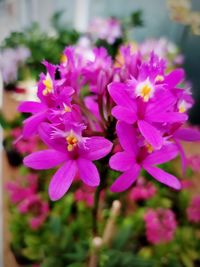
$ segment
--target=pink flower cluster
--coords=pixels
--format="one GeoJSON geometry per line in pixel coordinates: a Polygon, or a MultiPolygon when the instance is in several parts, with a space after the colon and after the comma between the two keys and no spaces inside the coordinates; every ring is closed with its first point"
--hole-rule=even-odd
{"type": "Polygon", "coordinates": [[[12,129],[11,134],[15,141],[14,142],[14,146],[16,150],[22,154],[28,154],[33,152],[37,150],[38,148],[39,138],[37,136],[33,136],[27,139],[23,138],[22,137],[22,131],[20,127],[19,127],[12,129]]]}
{"type": "Polygon", "coordinates": [[[187,209],[187,216],[189,221],[192,222],[196,223],[200,223],[200,195],[198,195],[193,197],[189,206],[187,209]]]}
{"type": "Polygon", "coordinates": [[[192,170],[196,172],[200,172],[200,155],[190,155],[192,156],[187,156],[187,166],[189,166],[192,170]]]}
{"type": "Polygon", "coordinates": [[[130,201],[134,201],[147,200],[153,197],[156,193],[156,188],[153,184],[153,183],[145,181],[144,177],[138,177],[140,178],[136,181],[136,185],[130,190],[129,195],[128,197],[130,201]]]}
{"type": "Polygon", "coordinates": [[[18,111],[31,113],[33,115],[24,121],[23,136],[27,138],[37,133],[49,149],[32,153],[24,159],[24,165],[39,170],[52,168],[61,165],[51,180],[49,188],[49,195],[52,200],[57,200],[64,196],[77,174],[87,186],[95,187],[99,185],[101,168],[108,168],[108,162],[112,169],[123,172],[110,187],[113,192],[120,192],[129,188],[136,180],[143,169],[160,182],[175,189],[181,189],[181,184],[175,176],[155,166],[173,160],[180,153],[184,169],[186,161],[184,151],[179,141],[200,141],[200,131],[183,127],[188,118],[187,112],[193,103],[191,93],[185,85],[185,75],[183,69],[176,69],[168,73],[166,69],[166,60],[160,58],[152,52],[148,58],[144,59],[139,52],[132,53],[129,46],[122,46],[120,50],[122,57],[121,63],[117,64],[108,54],[107,50],[103,48],[93,48],[93,58],[87,59],[76,51],[75,47],[67,47],[64,51],[61,64],[53,65],[45,61],[46,73],[41,73],[38,85],[38,93],[39,102],[22,102],[18,111]],[[99,160],[99,171],[93,162],[99,160]]]}
{"type": "Polygon", "coordinates": [[[156,210],[152,210],[152,209],[147,211],[144,217],[146,229],[146,235],[147,239],[150,243],[155,244],[166,243],[172,240],[173,240],[175,233],[177,225],[175,214],[169,209],[164,209],[160,208],[156,210]]]}
{"type": "Polygon", "coordinates": [[[9,182],[5,185],[10,195],[11,203],[16,204],[18,209],[20,213],[28,215],[28,222],[30,226],[33,230],[40,228],[45,221],[48,215],[49,211],[49,206],[47,202],[43,200],[39,194],[37,193],[38,183],[38,179],[37,175],[33,174],[30,174],[24,178],[20,177],[17,181],[9,182]]]}
{"type": "Polygon", "coordinates": [[[100,18],[95,18],[91,23],[89,26],[88,32],[91,34],[93,38],[98,39],[106,40],[109,44],[113,44],[117,39],[122,37],[122,26],[119,20],[111,17],[106,19],[100,18]]]}

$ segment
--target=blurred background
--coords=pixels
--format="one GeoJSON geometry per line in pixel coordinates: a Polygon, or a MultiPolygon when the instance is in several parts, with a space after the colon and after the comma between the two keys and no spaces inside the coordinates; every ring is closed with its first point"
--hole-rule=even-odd
{"type": "MultiPolygon", "coordinates": [[[[20,125],[21,119],[15,118],[18,101],[23,100],[24,88],[29,88],[26,98],[29,98],[33,89],[34,81],[38,79],[40,73],[44,68],[39,64],[43,59],[47,59],[54,63],[59,61],[63,50],[66,45],[76,44],[81,36],[91,34],[90,29],[91,22],[98,18],[105,19],[111,17],[117,18],[124,27],[124,42],[131,40],[135,43],[144,43],[147,39],[154,40],[162,40],[163,43],[169,42],[170,49],[181,55],[178,59],[182,62],[176,64],[183,66],[186,71],[188,81],[191,85],[195,103],[193,107],[190,111],[190,122],[198,127],[200,123],[200,13],[200,0],[178,0],[176,1],[170,0],[75,0],[0,0],[0,85],[4,79],[4,89],[0,87],[1,124],[4,131],[1,128],[1,138],[3,143],[1,150],[11,141],[5,142],[5,132],[20,125]],[[19,49],[16,53],[21,55],[20,71],[15,79],[10,81],[12,62],[11,51],[6,49],[15,49],[19,46],[27,49],[20,52],[19,49]],[[7,81],[3,74],[4,68],[8,69],[7,74],[7,81]],[[189,13],[191,13],[191,20],[188,21],[189,13]]],[[[10,246],[11,238],[8,223],[12,209],[12,207],[10,212],[6,201],[8,197],[5,192],[5,184],[13,177],[18,176],[18,171],[21,165],[21,161],[16,163],[15,158],[13,164],[13,157],[9,161],[2,152],[0,166],[1,170],[0,203],[0,266],[5,267],[13,267],[18,266],[10,251],[10,246]]],[[[169,267],[177,266],[196,267],[200,266],[200,262],[198,258],[196,264],[194,259],[200,251],[198,247],[195,251],[191,257],[182,260],[182,265],[174,264],[169,267]]],[[[199,155],[199,147],[186,147],[188,154],[199,155]]],[[[148,251],[146,250],[144,254],[148,259],[148,251]]],[[[199,179],[199,173],[195,175],[195,179],[199,179]]],[[[102,42],[109,49],[109,44],[102,42]]],[[[41,266],[54,266],[46,264],[41,266]]],[[[38,265],[26,265],[29,266],[40,266],[38,265]]],[[[83,265],[72,265],[78,267],[83,265]]],[[[97,41],[96,44],[102,44],[97,41]]]]}

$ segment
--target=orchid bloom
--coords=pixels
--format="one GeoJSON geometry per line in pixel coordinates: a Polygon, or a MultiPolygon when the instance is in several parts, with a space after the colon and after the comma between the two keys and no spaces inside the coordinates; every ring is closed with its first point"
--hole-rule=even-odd
{"type": "Polygon", "coordinates": [[[100,159],[106,156],[111,151],[112,143],[106,139],[100,136],[84,137],[82,135],[83,126],[81,125],[75,126],[71,125],[65,129],[65,132],[58,129],[54,131],[54,138],[50,138],[51,134],[50,126],[44,123],[40,129],[40,135],[43,140],[49,147],[49,149],[32,153],[23,160],[25,165],[34,169],[49,169],[61,164],[62,164],[51,180],[49,187],[49,195],[52,200],[59,200],[67,192],[77,172],[79,172],[80,178],[86,185],[95,187],[99,185],[100,180],[99,173],[96,166],[92,161],[100,159]]]}

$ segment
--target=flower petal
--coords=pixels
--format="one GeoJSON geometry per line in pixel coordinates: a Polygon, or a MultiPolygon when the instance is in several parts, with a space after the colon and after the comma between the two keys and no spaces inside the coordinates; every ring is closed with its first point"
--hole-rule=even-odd
{"type": "Polygon", "coordinates": [[[185,128],[181,128],[183,129],[179,129],[173,134],[175,135],[173,135],[175,139],[179,139],[185,141],[191,142],[196,141],[200,141],[200,131],[195,129],[185,128]]]}
{"type": "Polygon", "coordinates": [[[133,109],[136,108],[135,102],[131,99],[127,91],[127,85],[123,83],[117,82],[112,82],[108,87],[108,89],[109,93],[116,104],[129,108],[133,109]]]}
{"type": "Polygon", "coordinates": [[[38,128],[38,132],[40,137],[45,144],[50,147],[54,149],[59,151],[64,152],[66,151],[66,145],[64,139],[65,138],[51,138],[52,129],[51,124],[44,122],[43,123],[42,122],[38,128]]]}
{"type": "Polygon", "coordinates": [[[87,149],[83,151],[80,151],[81,158],[82,157],[83,157],[89,160],[97,160],[102,158],[106,156],[111,150],[113,145],[112,142],[111,142],[105,138],[97,136],[94,136],[87,139],[85,145],[87,149]]]}
{"type": "Polygon", "coordinates": [[[132,110],[125,107],[119,106],[115,106],[112,110],[112,115],[118,120],[120,120],[130,124],[134,123],[137,119],[137,117],[136,112],[132,111],[132,110]]]}
{"type": "Polygon", "coordinates": [[[188,115],[184,113],[174,112],[161,112],[150,116],[146,116],[146,118],[148,121],[155,122],[161,122],[168,123],[181,122],[181,123],[187,120],[188,119],[188,115]]]}
{"type": "Polygon", "coordinates": [[[186,173],[186,170],[187,162],[185,153],[183,148],[181,144],[176,140],[175,141],[179,151],[182,165],[182,169],[183,177],[186,173]]]}
{"type": "MultiPolygon", "coordinates": [[[[77,164],[79,172],[80,177],[84,183],[88,185],[93,187],[98,186],[100,182],[100,178],[99,173],[94,163],[93,163],[89,160],[83,158],[79,158],[77,161],[77,164]]],[[[104,176],[103,178],[105,178],[104,176]]]]}
{"type": "Polygon", "coordinates": [[[131,166],[135,164],[135,159],[134,155],[126,152],[119,152],[115,154],[110,158],[109,164],[112,169],[119,171],[126,171],[131,168],[131,166]]]}
{"type": "Polygon", "coordinates": [[[67,159],[67,154],[61,153],[55,150],[48,149],[50,150],[46,150],[35,152],[25,157],[23,161],[24,165],[33,169],[41,170],[44,169],[49,169],[53,168],[63,162],[67,159]]]}
{"type": "Polygon", "coordinates": [[[177,190],[181,189],[181,184],[179,180],[174,176],[164,171],[163,170],[153,166],[145,165],[144,164],[144,169],[158,181],[164,184],[177,190]]]}
{"type": "Polygon", "coordinates": [[[57,170],[50,182],[49,189],[49,195],[51,199],[51,200],[55,201],[63,197],[64,195],[68,190],[71,185],[74,178],[76,174],[77,170],[76,162],[71,160],[70,160],[57,170]]]}
{"type": "Polygon", "coordinates": [[[124,150],[128,151],[133,154],[136,154],[138,150],[136,136],[136,134],[134,126],[121,121],[120,120],[117,124],[116,128],[117,134],[119,138],[120,143],[124,150]]]}
{"type": "Polygon", "coordinates": [[[156,149],[160,149],[162,145],[163,141],[160,131],[158,130],[154,127],[145,121],[143,120],[139,120],[138,122],[138,126],[141,133],[147,141],[150,144],[156,149]]]}
{"type": "Polygon", "coordinates": [[[179,68],[180,69],[176,69],[170,72],[168,76],[165,77],[165,84],[166,82],[168,86],[172,89],[177,85],[184,79],[185,73],[183,69],[179,68]]]}
{"type": "Polygon", "coordinates": [[[46,117],[46,112],[43,112],[41,113],[36,114],[25,120],[24,120],[23,124],[24,122],[23,131],[23,135],[25,138],[29,138],[32,135],[37,132],[39,124],[44,121],[46,117]]]}
{"type": "Polygon", "coordinates": [[[22,112],[26,113],[30,113],[35,114],[40,112],[45,111],[46,107],[45,105],[39,102],[29,101],[25,101],[21,103],[20,104],[18,107],[18,111],[24,113],[22,112]]]}
{"type": "Polygon", "coordinates": [[[161,148],[161,149],[150,154],[143,162],[143,164],[153,165],[156,164],[161,164],[169,161],[175,158],[178,154],[178,149],[177,145],[173,144],[169,144],[171,145],[166,145],[161,148]]]}
{"type": "Polygon", "coordinates": [[[126,190],[134,183],[138,176],[140,172],[141,168],[138,164],[135,164],[133,167],[119,176],[112,185],[110,189],[113,192],[121,192],[126,190]]]}

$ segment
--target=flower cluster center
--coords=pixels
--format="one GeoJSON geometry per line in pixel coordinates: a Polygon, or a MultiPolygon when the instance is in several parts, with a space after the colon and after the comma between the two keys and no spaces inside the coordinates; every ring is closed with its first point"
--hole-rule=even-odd
{"type": "Polygon", "coordinates": [[[50,93],[52,93],[53,89],[53,83],[49,75],[47,75],[43,82],[44,86],[45,84],[45,89],[43,91],[43,95],[45,96],[50,93]]]}
{"type": "Polygon", "coordinates": [[[78,140],[76,136],[75,136],[71,133],[66,137],[67,145],[67,150],[70,152],[74,150],[75,148],[76,146],[77,148],[78,140]]]}

